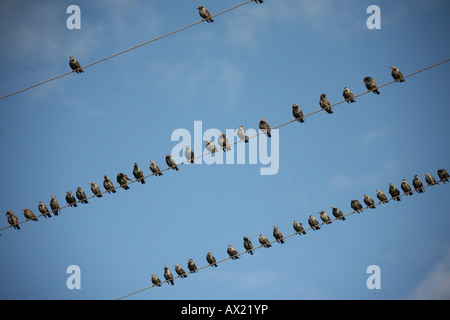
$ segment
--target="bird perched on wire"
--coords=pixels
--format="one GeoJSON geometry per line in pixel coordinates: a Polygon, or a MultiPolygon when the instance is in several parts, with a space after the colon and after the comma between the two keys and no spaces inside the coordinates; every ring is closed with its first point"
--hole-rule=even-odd
{"type": "Polygon", "coordinates": [[[260,234],[259,239],[258,239],[261,245],[262,245],[266,248],[270,248],[272,246],[269,241],[264,235],[260,234]]]}
{"type": "Polygon", "coordinates": [[[103,184],[104,188],[109,192],[107,193],[115,193],[118,191],[116,191],[113,183],[112,180],[109,179],[108,175],[104,175],[104,179],[103,184]]]}
{"type": "Polygon", "coordinates": [[[230,244],[229,246],[228,244],[227,252],[229,256],[230,256],[232,260],[239,259],[240,259],[238,251],[230,244]]]}
{"type": "Polygon", "coordinates": [[[447,180],[447,183],[449,179],[449,175],[447,171],[445,170],[447,169],[441,169],[437,170],[437,173],[439,177],[442,181],[445,185],[447,180]]]}
{"type": "Polygon", "coordinates": [[[38,208],[41,213],[45,218],[49,218],[52,217],[49,211],[47,206],[41,201],[40,200],[38,207],[38,208]]]}
{"type": "Polygon", "coordinates": [[[180,265],[176,264],[173,266],[175,266],[175,270],[178,275],[182,278],[186,278],[187,276],[185,271],[180,265]]]}
{"type": "Polygon", "coordinates": [[[381,201],[379,202],[385,203],[390,202],[387,199],[386,195],[379,189],[376,189],[377,193],[377,198],[381,201]]]}
{"type": "Polygon", "coordinates": [[[400,201],[401,201],[400,196],[399,196],[400,194],[399,190],[392,184],[394,183],[389,183],[389,194],[395,199],[393,200],[400,201]]]}
{"type": "Polygon", "coordinates": [[[85,192],[83,191],[81,187],[78,187],[76,191],[76,196],[81,203],[83,203],[87,204],[88,202],[85,192]]]}
{"type": "Polygon", "coordinates": [[[133,174],[136,180],[138,180],[141,184],[145,184],[145,181],[143,171],[138,165],[137,162],[134,163],[133,174]]]}
{"type": "Polygon", "coordinates": [[[391,67],[392,71],[391,74],[395,81],[396,82],[405,82],[405,80],[402,73],[397,67],[393,66],[391,67]]]}
{"type": "Polygon", "coordinates": [[[299,221],[294,220],[293,225],[294,230],[300,235],[302,234],[306,234],[306,231],[305,231],[303,226],[302,223],[297,222],[299,221]]]}
{"type": "Polygon", "coordinates": [[[351,208],[357,212],[360,213],[362,209],[362,207],[361,203],[357,200],[351,200],[351,208]]]}
{"type": "Polygon", "coordinates": [[[367,206],[372,209],[375,209],[374,201],[368,194],[364,194],[364,198],[363,200],[366,205],[367,206]]]}
{"type": "Polygon", "coordinates": [[[401,188],[405,194],[409,195],[413,195],[412,190],[411,192],[411,188],[409,184],[406,180],[407,179],[403,179],[402,183],[401,184],[401,188]]]}
{"type": "Polygon", "coordinates": [[[220,147],[221,147],[224,152],[229,151],[231,150],[230,145],[225,133],[221,133],[221,134],[218,139],[218,143],[220,147]]]}
{"type": "Polygon", "coordinates": [[[96,195],[99,198],[103,197],[102,196],[102,194],[100,188],[95,182],[91,182],[90,185],[91,186],[91,190],[95,196],[96,195]]]}
{"type": "Polygon", "coordinates": [[[339,208],[335,207],[331,207],[333,216],[338,219],[343,221],[347,220],[346,219],[342,212],[339,208]]]}
{"type": "Polygon", "coordinates": [[[345,87],[343,92],[343,96],[345,100],[346,98],[347,103],[353,103],[357,101],[354,98],[353,92],[347,87],[345,87]]]}
{"type": "Polygon", "coordinates": [[[122,188],[126,190],[130,189],[130,188],[127,183],[127,179],[128,181],[132,181],[127,175],[123,173],[119,173],[116,179],[119,184],[122,188]]]}
{"type": "Polygon", "coordinates": [[[18,223],[18,219],[16,215],[10,210],[9,209],[6,213],[8,223],[15,229],[19,230],[21,229],[18,223]]]}
{"type": "Polygon", "coordinates": [[[325,211],[320,211],[319,214],[322,221],[327,224],[331,224],[332,223],[330,218],[325,211]]]}
{"type": "Polygon", "coordinates": [[[218,267],[216,261],[215,257],[213,256],[211,252],[208,252],[206,256],[206,259],[207,261],[211,266],[218,267]]]}
{"type": "Polygon", "coordinates": [[[193,163],[194,163],[194,153],[191,149],[190,146],[186,146],[185,152],[185,156],[188,162],[193,163]]]}
{"type": "Polygon", "coordinates": [[[214,143],[208,140],[206,142],[206,148],[208,151],[209,152],[213,154],[213,153],[217,152],[217,149],[214,143]]]}
{"type": "Polygon", "coordinates": [[[65,199],[68,204],[72,207],[77,207],[77,205],[75,197],[72,193],[71,191],[68,191],[67,190],[66,195],[65,199]]]}
{"type": "Polygon", "coordinates": [[[242,124],[238,129],[237,134],[240,140],[244,140],[246,144],[247,143],[249,142],[249,139],[244,129],[243,128],[242,124]]]}
{"type": "Polygon", "coordinates": [[[57,200],[55,195],[51,195],[50,206],[52,210],[55,215],[58,215],[60,208],[60,206],[58,200],[57,200]]]}
{"type": "Polygon", "coordinates": [[[72,72],[80,73],[84,73],[84,72],[81,67],[80,63],[72,56],[70,56],[69,63],[70,68],[71,66],[72,72]]]}
{"type": "Polygon", "coordinates": [[[320,97],[319,104],[322,109],[325,109],[326,112],[330,114],[332,114],[333,113],[329,99],[326,96],[326,94],[321,94],[320,97]]]}
{"type": "Polygon", "coordinates": [[[178,171],[179,169],[171,155],[172,154],[167,154],[165,157],[166,165],[167,163],[168,167],[172,168],[174,170],[178,171]]]}
{"type": "Polygon", "coordinates": [[[380,93],[378,89],[374,79],[371,77],[365,77],[364,79],[364,83],[367,89],[373,91],[374,93],[375,94],[379,95],[380,93]]]}
{"type": "Polygon", "coordinates": [[[318,230],[320,229],[318,220],[314,217],[315,216],[310,215],[308,221],[308,222],[310,226],[313,230],[318,230]]]}
{"type": "Polygon", "coordinates": [[[292,107],[292,113],[295,119],[296,119],[301,123],[303,123],[304,122],[302,109],[296,104],[293,104],[292,107]]]}
{"type": "Polygon", "coordinates": [[[246,236],[244,236],[243,239],[244,242],[243,243],[244,247],[249,254],[253,255],[253,246],[251,240],[246,236]]]}
{"type": "Polygon", "coordinates": [[[267,121],[266,122],[265,118],[260,119],[259,128],[266,136],[270,138],[271,136],[271,128],[267,121]]]}
{"type": "Polygon", "coordinates": [[[285,239],[284,241],[283,236],[281,232],[277,226],[274,226],[273,229],[273,235],[275,239],[276,239],[278,243],[283,244],[285,243],[285,239]]]}
{"type": "Polygon", "coordinates": [[[431,185],[438,184],[435,179],[431,174],[427,173],[425,173],[425,179],[428,185],[431,185]]]}
{"type": "Polygon", "coordinates": [[[422,193],[424,192],[423,185],[422,181],[420,179],[417,174],[413,176],[415,177],[414,178],[412,183],[414,187],[418,193],[422,193]]]}
{"type": "Polygon", "coordinates": [[[21,210],[23,210],[24,217],[28,220],[38,221],[38,220],[32,210],[28,209],[29,208],[25,208],[21,210]]]}
{"type": "Polygon", "coordinates": [[[188,261],[188,268],[190,271],[190,272],[194,273],[198,272],[197,269],[197,267],[193,260],[193,259],[190,258],[188,261]]]}
{"type": "Polygon", "coordinates": [[[161,285],[161,281],[158,276],[155,275],[157,274],[152,274],[151,280],[153,284],[160,287],[161,285]]]}
{"type": "Polygon", "coordinates": [[[164,174],[160,171],[160,170],[159,166],[152,160],[151,160],[150,165],[150,169],[155,175],[156,176],[160,176],[164,174]]]}
{"type": "Polygon", "coordinates": [[[164,276],[166,280],[167,280],[169,284],[174,285],[174,283],[173,276],[171,272],[167,266],[164,266],[164,276]]]}
{"type": "Polygon", "coordinates": [[[204,6],[200,6],[197,8],[199,11],[199,13],[202,18],[209,23],[212,22],[210,23],[214,22],[214,21],[211,16],[210,12],[204,6]]]}

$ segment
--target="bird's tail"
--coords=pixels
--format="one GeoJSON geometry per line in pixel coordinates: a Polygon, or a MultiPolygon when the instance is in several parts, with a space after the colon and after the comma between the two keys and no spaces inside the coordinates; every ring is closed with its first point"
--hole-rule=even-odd
{"type": "Polygon", "coordinates": [[[245,138],[245,143],[248,143],[249,141],[249,139],[247,135],[245,138]]]}

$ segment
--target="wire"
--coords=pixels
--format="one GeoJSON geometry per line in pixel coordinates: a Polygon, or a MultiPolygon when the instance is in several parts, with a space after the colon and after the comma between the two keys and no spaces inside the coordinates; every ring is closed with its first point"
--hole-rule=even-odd
{"type": "MultiPolygon", "coordinates": [[[[190,160],[187,160],[180,163],[166,168],[159,171],[160,172],[150,174],[139,179],[132,180],[125,185],[128,185],[134,183],[159,173],[190,162],[190,160]]],[[[432,65],[421,69],[408,75],[401,78],[404,79],[425,71],[449,61],[450,58],[437,63],[432,65]]],[[[271,129],[277,129],[284,126],[299,120],[294,118],[294,119],[274,127],[271,129]]],[[[320,109],[305,115],[301,118],[305,118],[312,115],[325,110],[326,109],[320,109]]],[[[208,152],[192,159],[195,163],[195,160],[201,158],[213,152],[208,152]]],[[[112,190],[115,190],[123,186],[119,185],[112,189],[101,192],[100,194],[108,193],[112,190]]],[[[395,80],[376,87],[381,88],[392,84],[396,82],[395,80]]],[[[364,95],[372,91],[368,90],[354,96],[354,98],[364,95]]],[[[344,102],[350,99],[345,99],[334,104],[328,108],[331,108],[344,102]]],[[[251,139],[260,135],[265,132],[260,132],[252,136],[247,137],[251,139]]],[[[245,140],[240,140],[230,144],[230,146],[235,145],[244,141],[245,140]]],[[[6,227],[0,228],[0,231],[13,227],[10,225],[6,227]]],[[[16,225],[26,222],[33,219],[29,219],[19,222],[16,225]]],[[[69,204],[57,209],[60,210],[70,206],[69,204]]],[[[85,199],[87,200],[95,197],[98,195],[93,195],[85,199]]],[[[37,218],[42,216],[45,214],[41,214],[35,217],[37,218]]],[[[78,200],[80,201],[74,202],[77,204],[83,200],[78,200]]],[[[56,209],[48,212],[53,213],[56,209]]]]}
{"type": "MultiPolygon", "coordinates": [[[[359,211],[360,212],[386,202],[400,197],[405,195],[411,191],[408,191],[394,197],[388,198],[387,201],[380,201],[376,203],[372,206],[367,206],[357,211],[355,210],[343,215],[343,217],[346,217],[356,213],[359,211]]],[[[274,240],[268,243],[272,244],[281,240],[282,239],[286,239],[300,233],[305,232],[312,229],[312,227],[304,228],[304,230],[292,233],[279,239],[274,240]]],[[[125,295],[115,299],[115,300],[119,300],[130,296],[146,290],[158,285],[152,285],[125,295]]],[[[256,250],[267,245],[266,243],[265,245],[261,245],[245,251],[238,253],[238,256],[247,253],[247,252],[256,250]]],[[[444,180],[448,181],[448,177],[435,182],[437,184],[431,184],[425,185],[421,188],[423,189],[434,185],[438,185],[439,182],[443,182],[444,180]]],[[[208,264],[193,271],[186,272],[186,275],[190,274],[197,271],[208,267],[213,264],[208,264]]],[[[221,263],[232,258],[231,256],[215,262],[217,264],[221,263]]],[[[329,222],[334,222],[332,221],[340,220],[341,217],[338,218],[330,219],[329,222]]],[[[328,222],[323,222],[317,225],[322,226],[328,222]]],[[[173,281],[174,280],[181,277],[180,275],[176,277],[173,277],[173,281]]],[[[164,280],[166,281],[161,281],[161,285],[164,283],[170,280],[164,280]]],[[[419,190],[417,189],[412,189],[411,192],[419,190]]]]}
{"type": "MultiPolygon", "coordinates": [[[[175,30],[163,35],[125,50],[121,51],[117,53],[107,57],[91,63],[77,69],[77,70],[87,68],[94,65],[99,63],[110,59],[122,54],[138,48],[161,39],[186,29],[194,26],[206,20],[207,19],[203,19],[196,22],[181,28],[175,30]]],[[[5,98],[19,93],[41,85],[46,83],[57,79],[70,74],[76,70],[73,70],[68,72],[38,83],[20,90],[11,93],[4,96],[0,97],[0,100],[5,98]]],[[[250,0],[210,16],[215,17],[242,6],[249,3],[254,0],[250,0]]]]}

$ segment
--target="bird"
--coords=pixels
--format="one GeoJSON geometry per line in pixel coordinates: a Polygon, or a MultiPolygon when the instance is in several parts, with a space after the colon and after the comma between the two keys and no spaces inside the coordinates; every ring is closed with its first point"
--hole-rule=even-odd
{"type": "Polygon", "coordinates": [[[71,66],[72,72],[80,73],[84,73],[84,72],[81,67],[80,63],[72,56],[70,56],[69,63],[70,68],[71,66]]]}
{"type": "Polygon", "coordinates": [[[103,197],[102,196],[102,194],[100,188],[95,182],[91,182],[90,185],[91,186],[91,190],[95,196],[96,195],[99,198],[103,197]]]}
{"type": "Polygon", "coordinates": [[[228,244],[228,247],[227,252],[229,256],[230,256],[232,260],[239,259],[240,259],[238,251],[230,244],[229,246],[228,244]]]}
{"type": "Polygon", "coordinates": [[[156,176],[160,176],[164,174],[160,171],[160,170],[159,166],[152,160],[151,159],[150,165],[150,169],[156,176]]]}
{"type": "Polygon", "coordinates": [[[362,209],[362,206],[358,200],[351,200],[351,208],[357,212],[360,213],[362,209]]]}
{"type": "Polygon", "coordinates": [[[263,3],[263,0],[254,0],[256,4],[257,3],[263,3]]]}
{"type": "Polygon", "coordinates": [[[77,205],[75,197],[72,193],[71,191],[68,191],[67,190],[66,195],[65,199],[68,204],[72,207],[77,207],[77,205]]]}
{"type": "Polygon", "coordinates": [[[174,170],[178,171],[179,169],[171,155],[172,154],[167,154],[165,157],[166,164],[171,168],[174,170]]]}
{"type": "Polygon", "coordinates": [[[81,187],[78,187],[76,191],[76,196],[81,203],[83,203],[87,204],[88,202],[85,192],[83,191],[81,187]]]}
{"type": "Polygon", "coordinates": [[[137,162],[134,163],[133,174],[136,180],[138,180],[141,184],[145,184],[144,174],[143,173],[142,169],[138,166],[137,162]]]}
{"type": "Polygon", "coordinates": [[[15,229],[19,230],[21,229],[18,223],[18,219],[16,215],[10,210],[9,209],[6,213],[8,223],[15,229]]]}
{"type": "Polygon", "coordinates": [[[212,266],[217,267],[216,261],[215,257],[210,253],[212,252],[208,252],[206,256],[206,259],[208,263],[212,266]]]}
{"type": "Polygon", "coordinates": [[[315,230],[319,230],[320,229],[318,220],[314,217],[315,216],[310,215],[308,221],[309,224],[311,228],[315,231],[315,230]]]}
{"type": "Polygon", "coordinates": [[[303,226],[302,223],[297,222],[299,221],[294,220],[293,225],[294,230],[300,235],[302,234],[306,234],[306,231],[305,231],[303,226]]]}
{"type": "Polygon", "coordinates": [[[407,179],[403,179],[402,183],[401,184],[401,188],[405,194],[409,195],[413,195],[412,191],[411,193],[411,188],[409,184],[406,180],[407,179]]]}
{"type": "Polygon", "coordinates": [[[429,173],[425,173],[425,179],[428,185],[431,185],[438,184],[433,176],[429,173]]]}
{"type": "Polygon", "coordinates": [[[377,193],[377,198],[383,203],[385,203],[389,202],[387,199],[386,195],[379,189],[376,189],[377,193]]]}
{"type": "Polygon", "coordinates": [[[319,214],[322,221],[327,224],[331,224],[332,223],[330,218],[325,211],[320,211],[319,214]]]}
{"type": "Polygon", "coordinates": [[[55,215],[58,215],[60,208],[59,202],[57,200],[55,195],[51,195],[50,206],[52,210],[55,215]]]}
{"type": "Polygon", "coordinates": [[[221,147],[224,152],[229,151],[231,150],[230,145],[225,133],[221,133],[221,134],[218,139],[218,143],[220,147],[221,147]]]}
{"type": "Polygon", "coordinates": [[[167,280],[169,284],[174,285],[174,283],[173,276],[171,272],[167,266],[164,266],[164,276],[166,280],[167,280]]]}
{"type": "Polygon", "coordinates": [[[374,209],[375,209],[374,201],[368,194],[364,194],[364,198],[363,200],[364,202],[369,208],[374,209]]]}
{"type": "Polygon", "coordinates": [[[345,87],[343,92],[343,96],[347,101],[347,103],[352,103],[356,102],[356,99],[355,101],[354,96],[351,90],[347,87],[345,87]]]}
{"type": "Polygon", "coordinates": [[[424,191],[422,182],[418,176],[417,174],[413,176],[415,177],[414,178],[412,183],[414,187],[418,193],[423,193],[424,191]]]}
{"type": "Polygon", "coordinates": [[[302,109],[296,104],[293,104],[292,107],[292,113],[295,119],[296,119],[301,123],[305,122],[304,121],[302,109]]]}
{"type": "Polygon", "coordinates": [[[176,264],[173,266],[175,266],[175,270],[178,275],[182,278],[186,278],[187,276],[185,271],[180,265],[176,264]]]}
{"type": "Polygon", "coordinates": [[[208,140],[206,142],[206,148],[210,153],[214,153],[218,150],[217,149],[214,143],[208,140]]]}
{"type": "Polygon", "coordinates": [[[194,163],[194,153],[191,149],[190,146],[186,146],[185,152],[185,156],[188,162],[189,161],[190,163],[194,163]]]}
{"type": "Polygon", "coordinates": [[[330,114],[332,114],[333,113],[329,99],[325,96],[327,95],[323,93],[320,96],[319,104],[322,109],[325,109],[326,112],[330,114]]]}
{"type": "Polygon", "coordinates": [[[397,201],[401,201],[400,194],[399,190],[392,184],[394,183],[389,183],[389,194],[397,201]]]}
{"type": "Polygon", "coordinates": [[[367,89],[373,91],[374,93],[375,94],[379,95],[380,93],[378,89],[374,79],[371,77],[365,77],[364,79],[364,83],[367,89]]]}
{"type": "Polygon", "coordinates": [[[153,284],[160,287],[161,285],[161,281],[158,276],[155,275],[157,274],[152,274],[151,280],[153,284]]]}
{"type": "Polygon", "coordinates": [[[243,242],[244,247],[247,251],[249,254],[253,255],[253,246],[251,240],[246,236],[243,237],[244,244],[243,242]]]}
{"type": "Polygon", "coordinates": [[[115,193],[117,192],[114,187],[112,180],[109,179],[108,175],[104,175],[104,180],[103,184],[104,188],[109,192],[107,193],[115,193]]]}
{"type": "Polygon", "coordinates": [[[273,235],[275,239],[276,239],[278,243],[283,244],[285,243],[285,239],[284,241],[283,236],[281,232],[276,225],[275,227],[274,225],[273,230],[273,235]]]}
{"type": "Polygon", "coordinates": [[[41,213],[45,218],[49,218],[52,217],[46,205],[41,201],[40,200],[38,207],[38,208],[41,213]]]}
{"type": "Polygon", "coordinates": [[[38,221],[38,220],[32,210],[28,209],[29,208],[25,208],[21,210],[23,210],[24,217],[28,220],[38,221]]]}
{"type": "Polygon", "coordinates": [[[437,170],[437,173],[439,177],[442,181],[445,185],[447,180],[447,183],[449,179],[449,175],[447,171],[445,170],[447,169],[441,169],[437,170]]]}
{"type": "Polygon", "coordinates": [[[259,238],[259,242],[266,248],[270,248],[272,246],[269,241],[264,235],[260,234],[259,238]]]}
{"type": "Polygon", "coordinates": [[[194,273],[198,272],[197,269],[197,267],[193,260],[193,259],[190,258],[188,262],[188,268],[190,271],[190,272],[194,273]]]}
{"type": "Polygon", "coordinates": [[[396,82],[405,82],[405,80],[402,73],[397,67],[393,66],[391,67],[392,71],[391,74],[395,81],[396,82]]]}
{"type": "Polygon", "coordinates": [[[346,219],[342,212],[339,208],[335,207],[331,207],[333,216],[338,219],[343,221],[347,220],[346,219]]]}
{"type": "Polygon", "coordinates": [[[198,8],[200,16],[209,23],[212,22],[210,23],[214,22],[214,21],[211,16],[210,12],[203,6],[199,6],[198,8]]]}
{"type": "Polygon", "coordinates": [[[263,132],[264,132],[266,136],[270,138],[271,136],[271,130],[270,126],[266,120],[264,119],[266,118],[262,118],[260,121],[259,125],[259,129],[263,132]]]}
{"type": "Polygon", "coordinates": [[[119,173],[116,179],[119,184],[122,188],[126,190],[130,189],[130,188],[127,183],[127,180],[132,181],[127,175],[123,173],[119,173]]]}
{"type": "Polygon", "coordinates": [[[242,124],[238,129],[237,134],[240,140],[244,140],[246,144],[247,143],[249,142],[249,138],[246,133],[245,130],[244,131],[242,124]]]}

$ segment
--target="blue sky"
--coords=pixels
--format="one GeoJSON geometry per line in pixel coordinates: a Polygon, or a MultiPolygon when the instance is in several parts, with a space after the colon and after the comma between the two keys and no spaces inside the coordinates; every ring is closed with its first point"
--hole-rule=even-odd
{"type": "MultiPolygon", "coordinates": [[[[194,121],[202,121],[202,129],[257,129],[262,116],[273,126],[292,120],[291,104],[297,103],[306,114],[317,110],[320,93],[326,93],[332,103],[342,100],[343,87],[348,86],[356,94],[366,91],[362,79],[371,75],[380,85],[391,81],[390,66],[397,65],[405,75],[449,58],[449,1],[333,1],[267,0],[262,4],[251,3],[174,35],[85,69],[85,74],[72,74],[22,93],[0,100],[0,131],[2,190],[0,194],[1,213],[11,210],[23,221],[22,208],[29,208],[38,214],[38,201],[48,204],[53,193],[64,206],[65,192],[81,186],[90,196],[89,181],[101,185],[106,173],[114,180],[119,171],[131,176],[136,161],[148,176],[150,159],[166,169],[164,158],[178,143],[170,138],[177,128],[194,133],[194,121]],[[381,30],[368,30],[366,8],[374,3],[381,8],[381,30]]],[[[164,264],[175,274],[174,263],[186,268],[189,257],[204,267],[208,250],[219,260],[226,258],[228,243],[243,252],[242,237],[247,235],[256,247],[260,233],[271,239],[274,224],[286,235],[293,233],[294,219],[306,225],[310,213],[319,219],[318,212],[337,205],[344,213],[351,212],[350,199],[362,200],[366,192],[374,198],[379,187],[387,194],[389,181],[399,187],[403,178],[411,183],[415,173],[424,180],[424,173],[450,168],[447,80],[450,64],[445,64],[381,89],[381,95],[367,94],[356,99],[358,103],[337,105],[332,116],[323,111],[305,119],[305,124],[292,123],[279,129],[279,169],[276,175],[260,175],[261,164],[208,164],[182,165],[179,171],[165,171],[163,176],[148,178],[145,185],[133,183],[127,191],[122,189],[74,208],[65,208],[58,217],[23,223],[19,231],[11,228],[1,231],[0,298],[5,299],[114,299],[151,285],[152,272],[163,280],[164,264]],[[81,289],[68,290],[66,267],[77,264],[81,271],[81,289]]],[[[439,184],[413,196],[353,215],[304,236],[287,238],[286,243],[256,250],[253,256],[246,254],[236,261],[229,260],[183,279],[133,295],[127,299],[450,299],[450,239],[447,228],[450,221],[447,203],[450,185],[439,184]],[[368,290],[366,267],[377,264],[381,271],[381,290],[368,290]]],[[[85,65],[199,20],[196,8],[203,4],[214,14],[244,1],[124,1],[90,1],[3,1],[0,5],[0,96],[69,71],[68,59],[72,55],[85,65]],[[81,30],[68,30],[66,8],[73,3],[81,8],[81,30]]],[[[0,227],[8,226],[5,216],[0,227]]]]}

